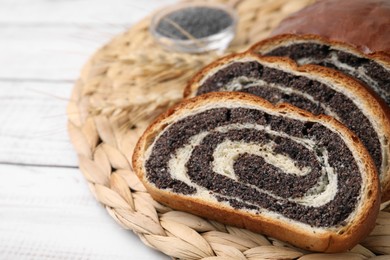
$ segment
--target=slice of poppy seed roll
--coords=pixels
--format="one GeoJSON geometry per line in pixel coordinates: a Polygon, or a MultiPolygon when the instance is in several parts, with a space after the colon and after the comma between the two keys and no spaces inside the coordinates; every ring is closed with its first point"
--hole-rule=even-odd
{"type": "Polygon", "coordinates": [[[390,199],[390,120],[383,107],[378,100],[371,95],[359,82],[334,70],[314,65],[297,66],[294,62],[287,58],[275,57],[264,57],[251,53],[243,53],[231,55],[216,61],[203,69],[191,80],[184,93],[184,97],[191,97],[210,92],[227,91],[236,91],[245,92],[259,96],[275,104],[286,102],[317,115],[326,114],[335,118],[352,130],[363,142],[374,161],[379,173],[382,190],[382,201],[390,199]]]}
{"type": "Polygon", "coordinates": [[[268,235],[308,250],[326,252],[337,252],[349,249],[361,241],[374,227],[379,208],[379,182],[373,162],[360,140],[348,129],[336,120],[324,115],[316,116],[287,104],[274,105],[254,95],[236,92],[211,93],[187,100],[171,109],[156,119],[139,140],[133,155],[133,169],[154,199],[173,208],[268,235]]]}
{"type": "Polygon", "coordinates": [[[351,45],[345,43],[328,40],[327,38],[315,35],[300,35],[286,34],[273,37],[260,42],[251,47],[249,51],[266,56],[277,56],[288,57],[292,59],[300,65],[310,64],[314,64],[335,69],[359,80],[379,95],[389,107],[390,103],[390,56],[387,56],[383,53],[378,53],[366,54],[351,45]]]}

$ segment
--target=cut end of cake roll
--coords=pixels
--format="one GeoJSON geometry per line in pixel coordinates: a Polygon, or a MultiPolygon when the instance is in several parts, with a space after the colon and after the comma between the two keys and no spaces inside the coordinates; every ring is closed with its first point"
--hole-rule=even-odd
{"type": "Polygon", "coordinates": [[[343,42],[354,46],[364,53],[368,54],[377,53],[386,53],[390,56],[390,1],[386,0],[324,0],[318,1],[287,17],[275,28],[271,34],[273,36],[283,34],[296,34],[300,35],[309,34],[320,35],[332,40],[343,42]]]}
{"type": "Polygon", "coordinates": [[[300,65],[310,64],[314,64],[335,69],[360,81],[373,91],[387,104],[382,104],[389,109],[390,103],[390,57],[380,53],[370,54],[366,54],[349,44],[337,41],[331,40],[323,36],[313,35],[303,35],[286,34],[273,37],[260,42],[251,47],[249,51],[260,55],[267,56],[287,57],[295,61],[300,65]]]}
{"type": "Polygon", "coordinates": [[[248,52],[249,53],[236,54],[228,56],[216,61],[203,69],[193,78],[185,90],[184,97],[192,97],[211,92],[239,91],[256,95],[276,104],[285,102],[315,114],[326,114],[335,118],[344,124],[360,138],[366,147],[374,161],[379,173],[382,190],[382,201],[390,199],[390,121],[385,106],[357,81],[334,70],[314,65],[299,66],[290,59],[281,57],[264,57],[248,52]]]}
{"type": "Polygon", "coordinates": [[[232,92],[228,93],[209,93],[183,102],[159,117],[145,132],[136,146],[133,157],[133,169],[154,199],[173,208],[271,236],[307,250],[323,252],[340,252],[350,249],[367,236],[374,226],[379,207],[379,185],[375,167],[370,156],[358,138],[338,121],[326,116],[316,116],[287,104],[274,105],[258,97],[244,93],[232,92]]]}

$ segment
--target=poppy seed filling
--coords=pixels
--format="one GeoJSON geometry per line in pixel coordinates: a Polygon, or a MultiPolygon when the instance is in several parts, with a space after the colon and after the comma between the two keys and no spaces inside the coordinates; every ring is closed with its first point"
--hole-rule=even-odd
{"type": "Polygon", "coordinates": [[[284,56],[292,59],[301,65],[308,64],[314,64],[336,69],[361,81],[371,88],[390,106],[390,71],[385,67],[376,61],[361,57],[345,51],[334,49],[329,45],[314,43],[306,43],[296,43],[286,46],[280,46],[267,53],[264,53],[265,56],[284,56]]]}
{"type": "Polygon", "coordinates": [[[235,62],[219,70],[204,81],[198,89],[196,95],[199,95],[210,92],[227,91],[236,91],[245,92],[256,95],[265,99],[274,104],[286,102],[317,115],[320,114],[327,114],[335,117],[355,133],[360,138],[374,160],[377,169],[381,169],[382,163],[382,155],[381,146],[378,135],[368,119],[349,98],[324,83],[302,76],[295,75],[291,73],[263,65],[256,61],[250,61],[246,62],[235,62]]]}
{"type": "Polygon", "coordinates": [[[352,154],[339,135],[317,122],[305,122],[281,116],[272,115],[256,109],[237,108],[212,108],[184,118],[168,126],[155,140],[145,164],[146,178],[158,188],[190,196],[197,196],[200,191],[206,190],[214,200],[229,204],[232,208],[253,211],[257,214],[267,211],[276,213],[291,219],[317,227],[325,227],[343,225],[348,217],[355,209],[361,189],[362,176],[352,154]],[[191,145],[191,152],[182,163],[185,170],[185,177],[177,177],[171,169],[171,163],[179,153],[181,148],[191,145]],[[313,205],[301,202],[301,198],[309,196],[321,196],[332,183],[336,183],[336,189],[333,195],[318,205],[313,205]],[[221,171],[215,167],[220,151],[226,151],[231,146],[237,152],[230,162],[224,162],[225,171],[221,171]],[[276,159],[281,156],[292,165],[279,165],[276,159]],[[332,180],[333,172],[336,177],[332,180]],[[232,170],[228,167],[230,163],[232,170]]]}

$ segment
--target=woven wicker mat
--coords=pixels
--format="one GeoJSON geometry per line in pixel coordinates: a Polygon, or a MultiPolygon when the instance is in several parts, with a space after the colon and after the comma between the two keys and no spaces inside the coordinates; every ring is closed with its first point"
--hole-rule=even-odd
{"type": "MultiPolygon", "coordinates": [[[[211,221],[186,213],[172,210],[154,201],[146,191],[133,172],[130,164],[133,148],[138,138],[150,121],[158,114],[181,98],[183,88],[191,75],[203,66],[219,56],[214,53],[192,55],[166,52],[154,43],[149,34],[148,27],[150,18],[148,17],[97,51],[85,66],[75,87],[68,107],[69,129],[70,137],[78,154],[80,167],[96,199],[104,205],[110,215],[123,227],[136,233],[145,244],[174,258],[187,259],[318,259],[322,258],[334,259],[337,255],[315,254],[298,249],[275,239],[211,221]]],[[[235,7],[240,17],[237,36],[227,52],[237,51],[245,49],[251,44],[266,37],[270,30],[284,17],[310,3],[313,0],[244,0],[238,1],[217,0],[213,1],[227,3],[235,7]]],[[[384,203],[375,230],[363,243],[347,253],[339,254],[340,259],[362,259],[382,254],[390,254],[390,214],[384,203]]],[[[376,256],[382,259],[388,255],[376,256]]]]}

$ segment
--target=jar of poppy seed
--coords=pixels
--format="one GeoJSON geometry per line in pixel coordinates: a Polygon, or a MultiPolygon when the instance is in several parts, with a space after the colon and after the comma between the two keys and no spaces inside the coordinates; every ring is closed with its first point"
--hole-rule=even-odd
{"type": "Polygon", "coordinates": [[[183,4],[177,4],[171,7],[166,8],[155,14],[152,19],[150,30],[156,41],[168,50],[177,52],[198,53],[206,52],[215,50],[222,51],[226,49],[234,37],[237,21],[237,15],[233,9],[225,5],[202,3],[192,4],[194,3],[185,3],[183,4]]]}

